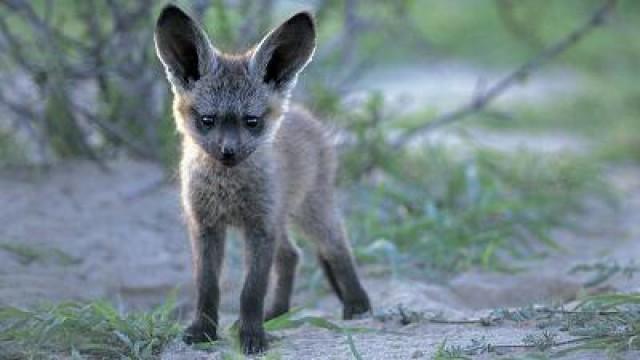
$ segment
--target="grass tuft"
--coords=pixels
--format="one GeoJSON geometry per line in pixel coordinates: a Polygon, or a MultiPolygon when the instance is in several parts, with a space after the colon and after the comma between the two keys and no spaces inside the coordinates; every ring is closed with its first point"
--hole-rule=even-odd
{"type": "Polygon", "coordinates": [[[110,304],[102,301],[87,303],[65,303],[44,306],[31,310],[8,306],[0,307],[0,359],[31,359],[48,358],[54,355],[81,357],[87,356],[106,359],[117,358],[142,359],[152,359],[170,341],[180,333],[181,327],[172,316],[176,302],[173,298],[151,312],[137,312],[122,314],[110,304]]]}

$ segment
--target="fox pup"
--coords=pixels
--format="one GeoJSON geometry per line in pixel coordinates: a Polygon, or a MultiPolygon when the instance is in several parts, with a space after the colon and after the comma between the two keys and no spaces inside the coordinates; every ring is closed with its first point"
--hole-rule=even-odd
{"type": "Polygon", "coordinates": [[[182,138],[182,157],[180,165],[181,195],[191,240],[197,295],[195,320],[184,332],[184,342],[191,343],[215,339],[218,321],[219,279],[223,257],[226,228],[232,226],[241,229],[245,239],[246,275],[240,299],[239,336],[243,351],[248,354],[263,352],[268,348],[262,321],[279,316],[289,310],[299,252],[287,235],[287,225],[294,224],[317,245],[319,261],[332,288],[343,304],[343,316],[346,320],[371,311],[369,299],[359,280],[352,255],[334,199],[335,155],[330,139],[320,123],[302,108],[288,106],[289,95],[299,73],[310,60],[315,48],[315,25],[310,13],[300,12],[269,33],[252,49],[241,55],[223,54],[213,47],[203,29],[177,6],[169,5],[162,10],[156,24],[155,39],[157,53],[164,66],[174,94],[173,110],[177,128],[182,138]],[[265,313],[263,304],[272,270],[274,277],[274,301],[265,313]]]}

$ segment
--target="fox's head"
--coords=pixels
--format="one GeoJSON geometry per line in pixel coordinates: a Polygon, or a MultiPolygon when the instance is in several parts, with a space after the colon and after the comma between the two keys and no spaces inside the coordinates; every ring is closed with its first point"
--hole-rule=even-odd
{"type": "Polygon", "coordinates": [[[214,48],[203,29],[189,16],[176,6],[170,5],[163,9],[157,21],[155,32],[155,43],[158,56],[164,65],[174,94],[174,113],[178,129],[183,135],[188,136],[208,154],[226,166],[232,167],[246,159],[262,144],[268,143],[276,132],[283,113],[286,109],[290,91],[295,84],[298,74],[310,60],[315,48],[315,31],[313,19],[309,13],[303,12],[296,14],[266,35],[255,47],[241,55],[226,55],[214,48]]]}

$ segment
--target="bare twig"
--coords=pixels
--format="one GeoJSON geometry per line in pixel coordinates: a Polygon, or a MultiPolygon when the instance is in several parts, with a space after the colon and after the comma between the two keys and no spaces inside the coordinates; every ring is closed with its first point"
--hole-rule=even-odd
{"type": "MultiPolygon", "coordinates": [[[[536,344],[498,344],[494,345],[490,345],[489,352],[494,352],[497,350],[522,349],[531,349],[540,347],[536,344]]],[[[551,347],[554,348],[585,342],[593,339],[593,337],[580,337],[562,341],[554,342],[548,345],[551,347]]]]}
{"type": "Polygon", "coordinates": [[[419,127],[406,132],[402,134],[391,143],[392,147],[397,149],[414,139],[436,129],[459,121],[474,113],[484,109],[489,104],[513,86],[544,65],[551,60],[555,58],[577,43],[594,29],[601,25],[616,5],[617,0],[606,0],[584,23],[559,41],[545,48],[535,57],[522,65],[488,88],[482,94],[478,94],[467,104],[455,110],[441,115],[419,127]]]}
{"type": "Polygon", "coordinates": [[[47,162],[47,155],[50,145],[48,141],[38,129],[37,121],[44,122],[41,115],[34,111],[31,107],[16,103],[10,100],[0,90],[0,104],[12,112],[14,116],[7,116],[13,128],[23,130],[30,139],[35,143],[37,154],[39,157],[40,161],[47,162]]]}
{"type": "Polygon", "coordinates": [[[119,142],[132,153],[144,159],[156,161],[158,160],[157,156],[153,151],[137,141],[126,131],[118,126],[117,124],[107,121],[92,113],[88,110],[79,106],[74,106],[75,110],[80,112],[88,121],[101,129],[107,137],[111,138],[119,142]]]}

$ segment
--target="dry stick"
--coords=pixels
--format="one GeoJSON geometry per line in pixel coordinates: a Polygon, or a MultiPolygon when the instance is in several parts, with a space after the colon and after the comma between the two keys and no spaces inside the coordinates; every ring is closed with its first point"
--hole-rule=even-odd
{"type": "Polygon", "coordinates": [[[446,113],[419,127],[401,134],[397,139],[391,143],[392,149],[398,149],[405,144],[419,136],[444,126],[461,120],[472,114],[481,110],[515,84],[525,78],[534,71],[542,67],[545,63],[561,54],[574,45],[592,30],[603,23],[606,17],[612,10],[615,6],[617,0],[607,0],[600,7],[595,10],[587,21],[575,30],[556,43],[542,50],[539,54],[510,73],[502,79],[490,87],[484,92],[476,96],[467,104],[456,110],[446,113]]]}
{"type": "Polygon", "coordinates": [[[47,141],[37,129],[37,125],[35,123],[35,119],[37,115],[33,110],[26,106],[14,103],[8,100],[0,90],[0,105],[4,105],[8,109],[16,115],[8,117],[15,131],[19,129],[24,129],[26,132],[28,137],[34,141],[36,145],[38,154],[43,162],[47,158],[46,153],[49,146],[47,141]],[[21,121],[17,118],[26,119],[26,121],[21,121]]]}
{"type": "MultiPolygon", "coordinates": [[[[531,344],[497,344],[495,345],[490,345],[490,348],[494,350],[501,349],[515,349],[519,348],[524,349],[536,348],[539,345],[531,344]]],[[[591,340],[595,337],[580,337],[563,341],[550,343],[551,348],[555,348],[573,344],[580,343],[586,341],[591,340]]]]}
{"type": "Polygon", "coordinates": [[[154,154],[152,150],[147,148],[144,144],[138,142],[129,134],[123,129],[116,124],[110,122],[91,112],[88,109],[78,106],[73,107],[82,114],[90,122],[96,125],[106,133],[106,135],[111,137],[119,141],[129,150],[134,154],[147,160],[158,161],[158,157],[154,154]]]}

